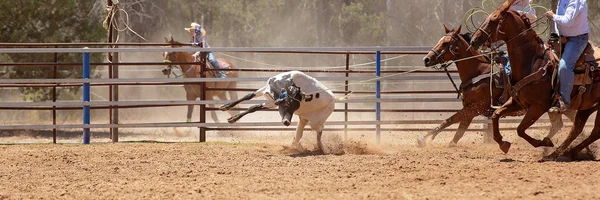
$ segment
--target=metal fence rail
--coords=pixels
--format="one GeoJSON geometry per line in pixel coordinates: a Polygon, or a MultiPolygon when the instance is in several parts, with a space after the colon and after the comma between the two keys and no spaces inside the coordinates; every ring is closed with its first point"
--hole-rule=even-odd
{"type": "MultiPolygon", "coordinates": [[[[175,48],[155,47],[133,48],[6,48],[10,47],[103,46],[110,46],[114,44],[98,43],[71,44],[67,43],[29,44],[0,43],[0,53],[101,53],[122,52],[209,51],[255,53],[329,54],[341,54],[346,56],[346,66],[344,70],[297,69],[306,72],[340,74],[336,77],[315,77],[321,81],[339,82],[341,87],[329,87],[337,94],[347,94],[351,92],[348,88],[348,83],[371,80],[382,74],[397,74],[409,72],[406,70],[381,70],[381,60],[377,58],[376,69],[370,70],[351,70],[349,56],[355,54],[367,54],[371,55],[392,54],[421,55],[427,53],[431,47],[362,47],[344,48],[340,47],[322,48],[210,48],[202,49],[187,47],[175,48]],[[374,76],[349,77],[350,74],[370,74],[374,76]]],[[[230,124],[214,123],[205,123],[205,116],[207,111],[213,111],[217,108],[203,106],[207,104],[222,104],[229,101],[213,100],[185,101],[147,100],[143,101],[101,101],[79,102],[71,101],[49,102],[0,102],[0,110],[74,110],[86,107],[90,109],[117,109],[174,106],[202,105],[200,112],[200,123],[135,123],[121,124],[117,123],[101,124],[56,124],[55,118],[52,125],[0,125],[0,130],[25,129],[66,129],[81,128],[85,129],[96,128],[139,128],[162,127],[199,127],[201,136],[207,131],[222,130],[258,130],[257,127],[281,126],[279,122],[243,123],[230,124]]],[[[456,93],[451,90],[393,90],[383,91],[378,87],[373,91],[355,91],[354,94],[362,94],[373,95],[373,98],[351,98],[341,102],[345,107],[334,112],[344,112],[345,120],[328,122],[327,125],[342,126],[345,128],[329,128],[325,130],[342,130],[346,131],[361,130],[375,130],[374,128],[356,127],[349,126],[370,126],[418,124],[438,124],[440,120],[406,120],[382,121],[378,119],[374,121],[353,121],[348,118],[348,113],[379,113],[383,112],[432,113],[456,112],[456,109],[387,109],[383,108],[365,109],[352,109],[347,106],[353,103],[408,103],[421,102],[458,103],[458,99],[450,97],[388,97],[380,98],[381,94],[407,95],[426,94],[436,95],[456,93]]],[[[0,87],[81,87],[86,84],[91,87],[106,86],[141,85],[167,85],[200,84],[208,82],[234,81],[239,82],[265,82],[269,77],[247,77],[245,78],[193,78],[179,79],[157,78],[73,79],[0,79],[0,87]]],[[[56,70],[56,66],[109,65],[130,65],[134,66],[145,65],[165,65],[166,63],[153,62],[77,63],[57,63],[0,63],[0,66],[53,66],[56,70]]],[[[406,82],[420,81],[447,80],[446,76],[436,75],[444,72],[428,70],[405,76],[387,77],[379,80],[399,84],[406,82]]],[[[280,72],[289,70],[247,68],[234,70],[241,72],[280,72]]],[[[398,128],[380,127],[377,132],[382,131],[426,130],[429,128],[398,128]]],[[[250,88],[238,88],[234,89],[220,88],[209,89],[203,86],[202,92],[210,90],[229,90],[250,92],[255,90],[250,88]]],[[[126,46],[167,46],[157,43],[155,44],[117,44],[121,47],[126,46]]],[[[282,128],[273,127],[259,130],[291,130],[289,128],[282,128]]],[[[243,103],[248,104],[255,104],[266,102],[261,100],[253,100],[243,103]]],[[[487,123],[487,120],[475,120],[474,123],[487,123]]],[[[206,69],[199,73],[205,73],[210,70],[206,69]]],[[[172,64],[190,64],[188,63],[168,63],[172,64]]],[[[479,132],[483,129],[471,129],[479,132]]],[[[451,71],[457,79],[455,71],[451,71]]]]}

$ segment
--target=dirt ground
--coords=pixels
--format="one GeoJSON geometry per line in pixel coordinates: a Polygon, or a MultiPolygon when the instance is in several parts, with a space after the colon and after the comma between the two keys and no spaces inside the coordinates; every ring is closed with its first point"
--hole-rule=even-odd
{"type": "MultiPolygon", "coordinates": [[[[347,140],[343,140],[341,134],[329,134],[324,138],[328,155],[314,155],[310,150],[299,151],[288,148],[293,133],[220,136],[210,135],[209,140],[226,142],[192,143],[157,143],[147,142],[99,143],[90,145],[68,144],[12,144],[0,145],[0,199],[219,199],[566,199],[599,199],[600,195],[597,191],[600,186],[600,163],[596,161],[586,161],[565,163],[551,162],[538,162],[543,150],[533,148],[506,132],[507,140],[515,142],[510,153],[504,154],[494,145],[481,144],[481,134],[471,133],[455,147],[446,147],[452,135],[446,131],[429,147],[419,148],[414,145],[415,138],[422,133],[384,133],[381,145],[375,145],[370,135],[354,134],[347,140]]],[[[314,149],[314,134],[306,133],[302,143],[306,149],[314,149]]]]}

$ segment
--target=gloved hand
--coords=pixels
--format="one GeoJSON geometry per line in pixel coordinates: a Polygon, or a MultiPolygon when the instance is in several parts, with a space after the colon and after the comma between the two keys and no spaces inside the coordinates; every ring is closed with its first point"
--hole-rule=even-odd
{"type": "Polygon", "coordinates": [[[197,52],[193,54],[191,55],[196,58],[200,56],[200,52],[197,52]]]}

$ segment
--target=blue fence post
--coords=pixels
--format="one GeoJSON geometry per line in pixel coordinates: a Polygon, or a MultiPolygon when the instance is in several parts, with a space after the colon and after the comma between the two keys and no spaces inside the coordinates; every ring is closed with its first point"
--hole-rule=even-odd
{"type": "MultiPolygon", "coordinates": [[[[376,120],[378,123],[376,126],[376,130],[377,142],[379,145],[381,137],[380,133],[381,131],[381,126],[379,123],[381,120],[381,104],[378,100],[378,102],[376,102],[376,120]]],[[[376,77],[380,77],[381,75],[381,52],[377,50],[376,55],[376,77]]],[[[376,99],[379,100],[381,99],[381,94],[380,92],[381,88],[381,84],[379,78],[376,82],[376,99]]]]}
{"type": "MultiPolygon", "coordinates": [[[[85,81],[90,79],[90,53],[88,52],[84,52],[83,55],[83,81],[84,79],[83,88],[83,103],[85,104],[90,102],[90,83],[85,81]]],[[[90,105],[84,105],[83,108],[83,124],[85,125],[89,125],[90,123],[90,105]]],[[[90,142],[90,128],[85,128],[84,126],[83,131],[83,144],[89,144],[90,142]]],[[[83,49],[87,49],[87,46],[86,48],[83,49]]]]}

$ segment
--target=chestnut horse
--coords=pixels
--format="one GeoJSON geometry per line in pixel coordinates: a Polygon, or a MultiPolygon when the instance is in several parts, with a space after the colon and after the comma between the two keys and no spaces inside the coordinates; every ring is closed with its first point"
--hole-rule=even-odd
{"type": "MultiPolygon", "coordinates": [[[[525,132],[532,124],[536,122],[543,113],[547,112],[552,105],[554,91],[552,79],[558,60],[550,54],[550,50],[545,48],[542,40],[531,27],[531,23],[518,13],[508,9],[516,0],[508,0],[488,17],[474,35],[470,43],[473,48],[477,49],[487,42],[490,44],[496,41],[506,41],[511,66],[510,83],[512,100],[507,102],[492,115],[494,139],[505,153],[510,149],[510,143],[503,140],[498,128],[498,118],[526,107],[527,112],[517,129],[518,135],[535,147],[545,146],[552,147],[553,143],[549,140],[542,140],[534,139],[525,132]]],[[[547,158],[552,159],[559,157],[569,159],[595,141],[600,138],[600,114],[597,114],[593,130],[589,137],[567,152],[567,148],[581,132],[589,116],[598,109],[600,98],[600,88],[597,82],[586,86],[587,90],[583,94],[581,104],[576,108],[570,108],[577,110],[574,125],[565,141],[547,158]]],[[[576,87],[573,91],[578,91],[576,87]]]]}
{"type": "MultiPolygon", "coordinates": [[[[179,67],[181,71],[181,74],[177,74],[171,69],[178,66],[169,65],[162,70],[163,74],[167,75],[169,78],[172,73],[177,78],[200,78],[200,65],[181,64],[179,67]]],[[[163,52],[164,62],[187,63],[195,62],[195,61],[192,55],[186,52],[163,52]]],[[[186,92],[186,97],[187,101],[194,101],[200,97],[200,85],[196,84],[184,84],[184,88],[186,92]]],[[[229,82],[225,81],[226,82],[206,82],[206,88],[237,88],[237,82],[233,81],[229,82]]],[[[216,96],[221,100],[228,100],[227,97],[226,92],[221,90],[206,90],[206,100],[214,100],[216,96]]],[[[224,59],[218,58],[217,60],[224,69],[234,69],[235,67],[232,63],[224,59]]],[[[174,48],[181,47],[182,43],[174,41],[172,37],[169,39],[165,38],[165,43],[171,44],[170,47],[174,48]]],[[[187,114],[187,122],[191,122],[193,109],[194,105],[188,105],[187,114]]],[[[233,78],[238,78],[238,72],[234,71],[229,71],[226,77],[233,78]]],[[[238,99],[237,92],[235,91],[228,91],[229,95],[231,99],[238,99]]],[[[218,118],[215,112],[211,112],[211,116],[215,122],[218,122],[218,118]]],[[[207,72],[206,74],[206,78],[215,78],[214,74],[207,72]]],[[[238,111],[229,111],[229,114],[232,116],[240,112],[238,111]]]]}
{"type": "MultiPolygon", "coordinates": [[[[481,56],[477,51],[468,49],[470,38],[470,34],[460,34],[461,26],[454,30],[450,30],[444,25],[446,35],[442,37],[429,53],[423,59],[425,66],[430,67],[449,61],[467,59],[463,61],[456,62],[456,66],[462,83],[460,87],[460,92],[463,98],[462,100],[463,108],[443,122],[433,130],[429,131],[427,135],[418,139],[419,146],[423,146],[434,139],[441,131],[452,124],[459,123],[459,126],[449,146],[454,146],[463,137],[464,133],[472,121],[474,117],[481,115],[490,116],[494,110],[490,98],[494,100],[494,104],[498,104],[500,98],[503,93],[503,87],[497,87],[495,80],[492,84],[492,94],[490,94],[490,77],[491,65],[489,60],[481,56]]],[[[561,115],[548,113],[552,124],[550,130],[546,138],[551,139],[563,126],[561,115]]],[[[567,116],[571,119],[573,119],[575,112],[569,112],[567,116]]],[[[511,113],[512,116],[519,116],[520,110],[511,113]]],[[[498,73],[506,73],[502,71],[498,73]]]]}

